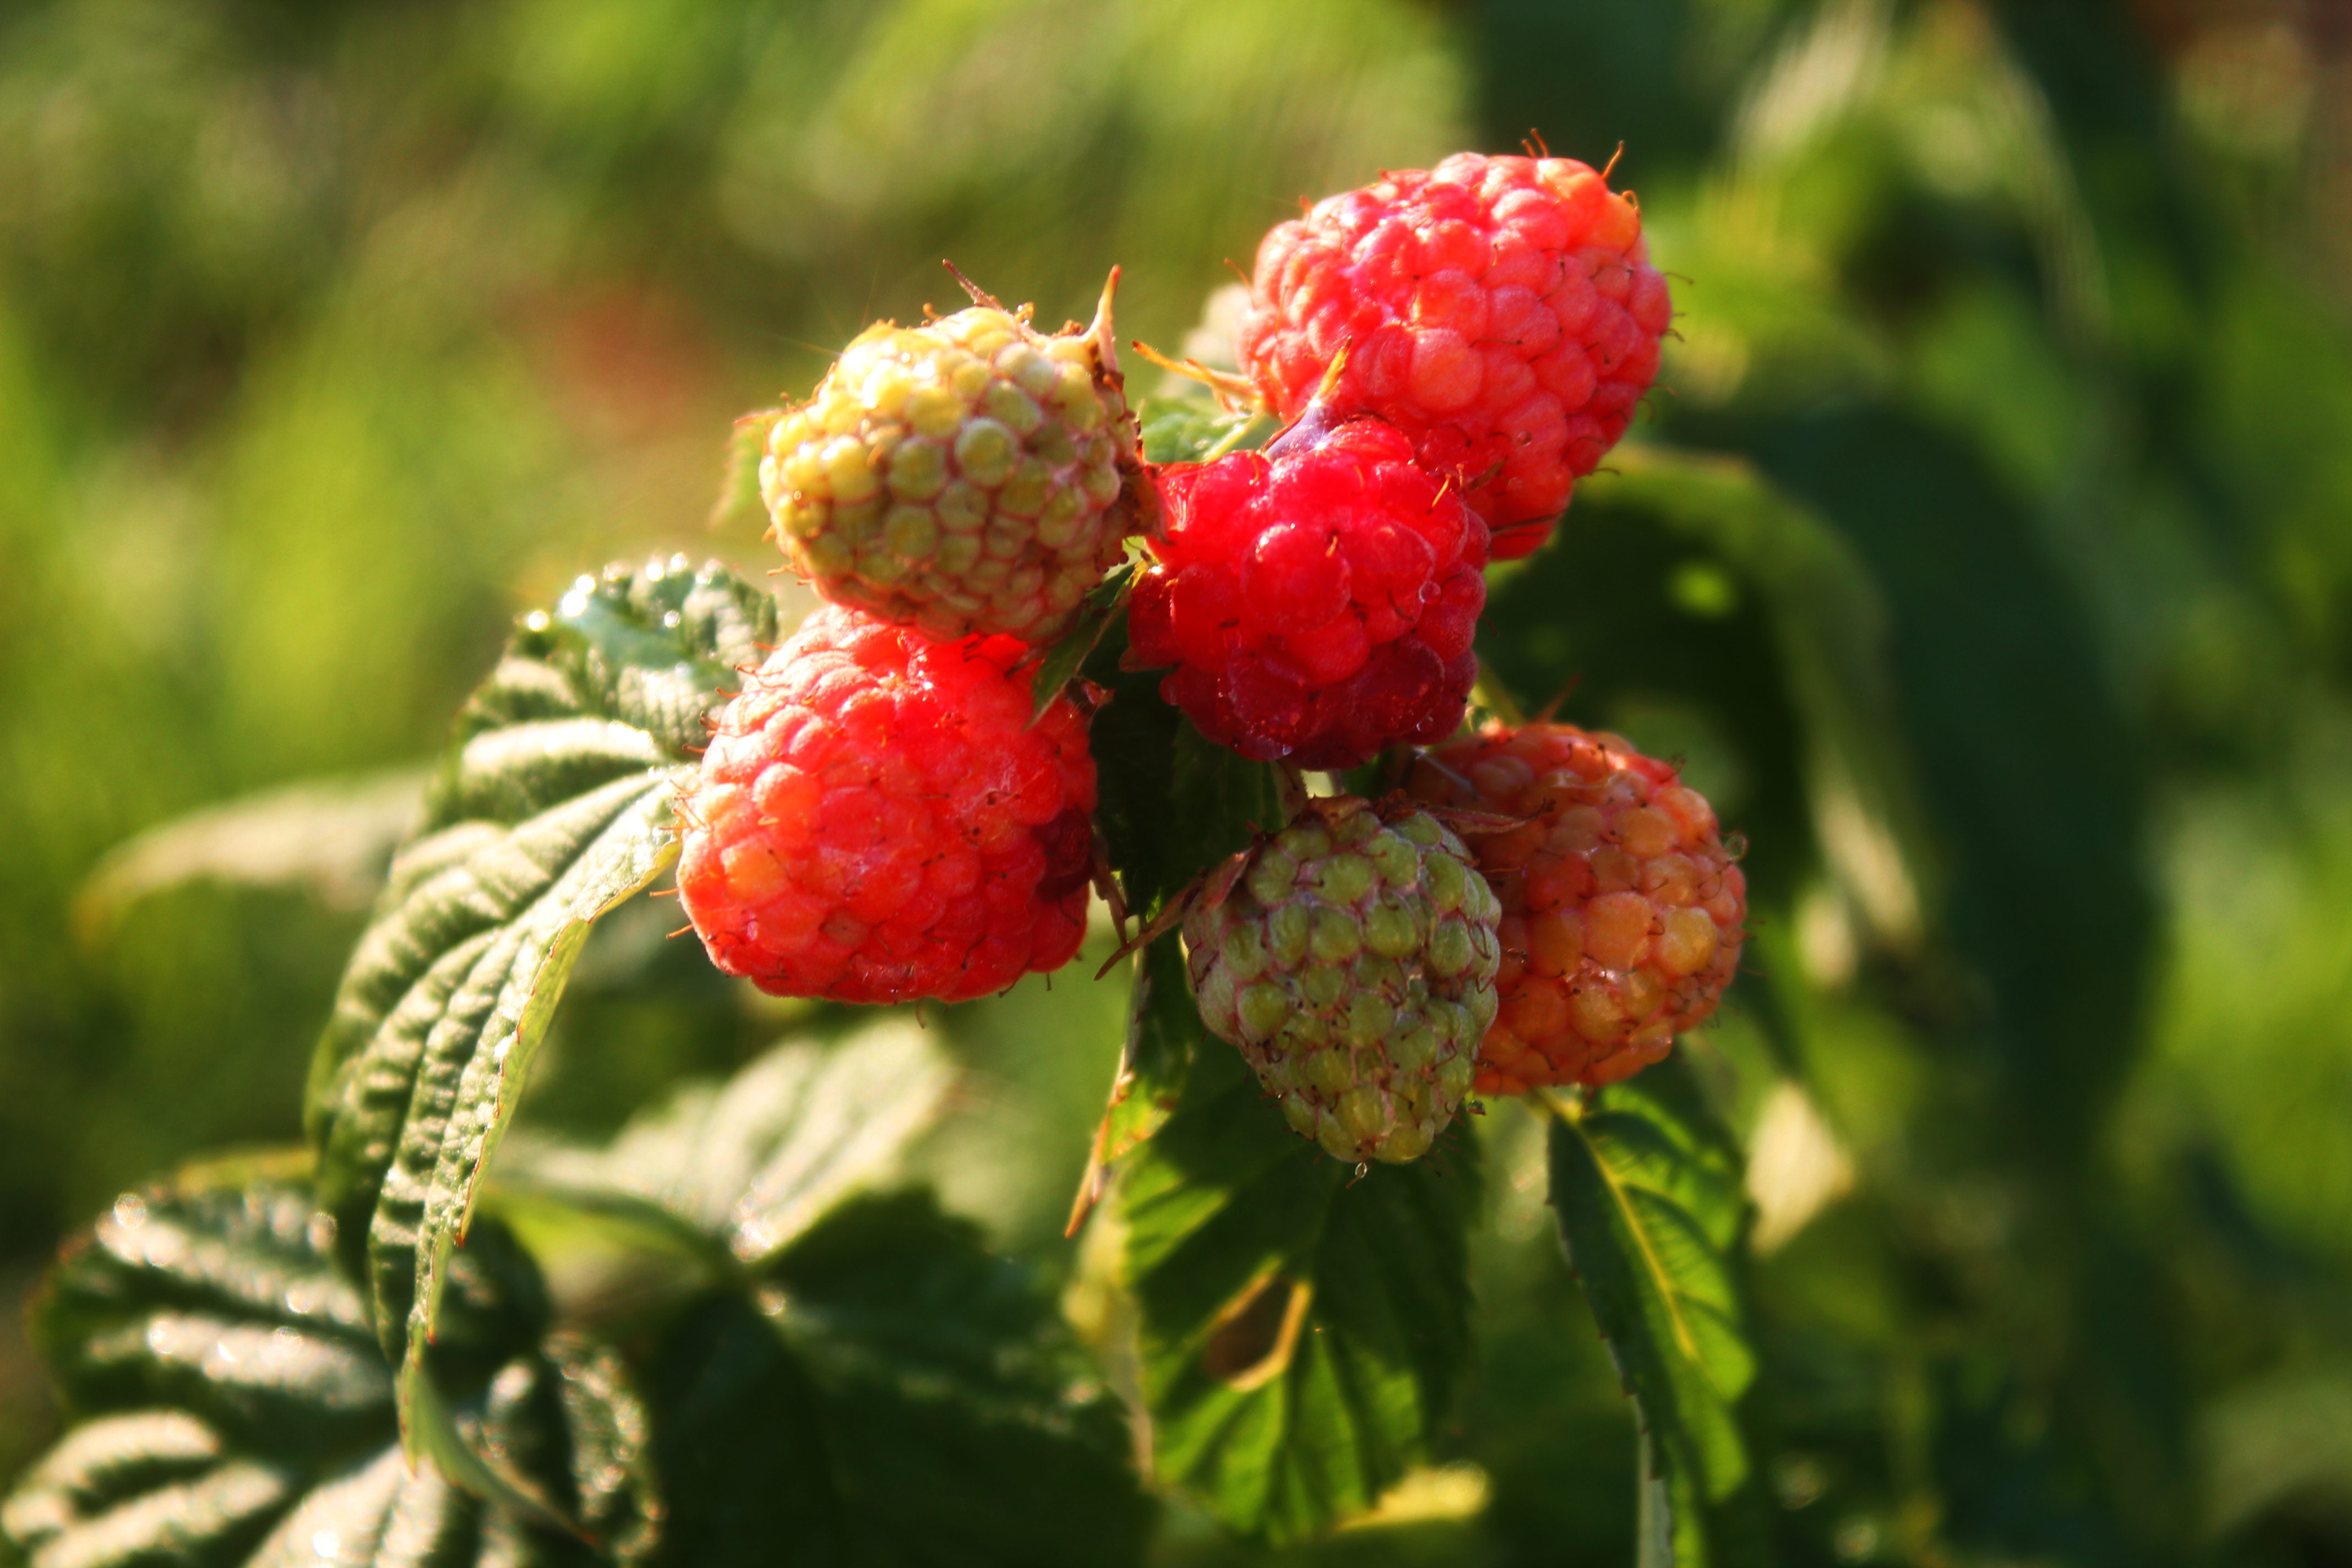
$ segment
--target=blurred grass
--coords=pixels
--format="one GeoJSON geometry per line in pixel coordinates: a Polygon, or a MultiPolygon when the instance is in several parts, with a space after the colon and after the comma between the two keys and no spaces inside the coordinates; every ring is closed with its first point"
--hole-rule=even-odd
{"type": "MultiPolygon", "coordinates": [[[[2320,1562],[2352,1552],[2352,1468],[2305,1431],[2352,1352],[2352,53],[2285,4],[1811,0],[1404,2],[503,0],[392,8],[223,0],[33,0],[0,16],[0,1282],[16,1282],[115,1190],[207,1145],[291,1136],[302,1065],[357,917],[290,888],[176,887],[78,938],[68,910],[109,848],[187,810],[319,774],[359,775],[426,756],[514,613],[614,554],[682,550],[766,561],[750,529],[706,526],[729,419],[805,390],[858,326],[952,299],[939,257],[1051,319],[1082,314],[1117,261],[1124,332],[1170,346],[1294,201],[1537,128],[1564,154],[1622,161],[1681,313],[1638,452],[1583,489],[1553,553],[1496,585],[1495,650],[1536,701],[1574,674],[1567,712],[1690,760],[1753,840],[1759,933],[1734,1019],[1694,1046],[1748,1120],[1798,1085],[1859,1176],[1758,1267],[1771,1332],[1756,1536],[1788,1561],[2156,1561],[2320,1562]],[[1790,594],[1787,554],[1740,553],[1721,481],[1675,480],[1672,447],[1741,458],[1739,516],[1806,519],[1884,616],[1790,594]],[[1890,770],[1851,810],[1825,808],[1817,659],[1840,657],[1885,688],[1839,744],[1890,770]],[[2300,1453],[2290,1485],[2261,1479],[2283,1442],[2300,1453]],[[1895,920],[1874,864],[1917,901],[1895,920]]],[[[1535,1562],[1627,1544],[1633,1443],[1621,1400],[1514,1166],[1517,1112],[1494,1115],[1496,1215],[1480,1254],[1484,1367],[1437,1503],[1316,1550],[1318,1562],[1535,1562]]],[[[1117,1047],[1120,992],[1070,973],[937,1020],[972,1073],[929,1168],[1003,1244],[1066,1266],[1059,1222],[1117,1047]]],[[[598,1131],[680,1074],[726,1071],[780,1026],[660,936],[659,907],[586,965],[532,1107],[549,1126],[598,1131]]],[[[20,1342],[0,1336],[0,1473],[43,1440],[47,1405],[20,1342]]],[[[1247,1560],[1178,1515],[1169,1561],[1247,1560]]]]}

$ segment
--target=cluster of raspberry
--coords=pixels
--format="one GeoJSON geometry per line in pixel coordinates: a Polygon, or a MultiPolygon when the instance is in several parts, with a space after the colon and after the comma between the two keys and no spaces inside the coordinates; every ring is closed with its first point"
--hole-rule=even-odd
{"type": "Polygon", "coordinates": [[[1571,159],[1464,154],[1326,200],[1265,237],[1231,375],[1207,374],[1225,400],[1267,409],[1286,426],[1266,448],[1160,466],[1144,460],[1105,304],[1093,324],[1048,337],[992,299],[913,329],[881,322],[854,342],[807,403],[766,418],[760,488],[790,563],[828,603],[743,684],[684,800],[680,896],[716,963],[775,993],[871,1003],[980,997],[1076,955],[1097,860],[1085,693],[1032,706],[1036,652],[1064,635],[1136,535],[1147,552],[1128,605],[1128,666],[1167,669],[1160,691],[1206,736],[1248,758],[1329,772],[1402,756],[1404,788],[1379,805],[1348,796],[1303,803],[1288,825],[1204,878],[1183,912],[1189,970],[1207,1027],[1240,1047],[1294,1127],[1339,1158],[1407,1160],[1426,1150],[1468,1094],[1622,1078],[1712,1011],[1737,962],[1745,889],[1706,801],[1616,738],[1548,721],[1458,735],[1479,668],[1473,646],[1489,560],[1525,556],[1547,542],[1572,489],[1617,441],[1654,374],[1671,306],[1630,195],[1571,159]]]}

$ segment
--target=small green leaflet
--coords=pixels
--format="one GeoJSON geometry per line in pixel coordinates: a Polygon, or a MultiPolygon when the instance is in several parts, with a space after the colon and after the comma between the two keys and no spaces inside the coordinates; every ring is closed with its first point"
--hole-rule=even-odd
{"type": "Polygon", "coordinates": [[[1478,1199],[1475,1140],[1457,1128],[1423,1161],[1356,1173],[1290,1132],[1234,1052],[1218,1049],[1198,1058],[1176,1114],[1133,1157],[1114,1190],[1128,1232],[1123,1270],[1140,1313],[1139,1346],[1156,1471],[1234,1530],[1279,1540],[1298,1540],[1369,1507],[1419,1458],[1454,1404],[1469,1352],[1466,1233],[1478,1199]]]}
{"type": "Polygon", "coordinates": [[[467,1224],[479,1174],[515,1110],[529,1067],[589,930],[600,916],[654,880],[677,853],[670,801],[717,697],[776,634],[772,601],[719,567],[695,572],[677,558],[581,582],[552,613],[526,616],[500,664],[459,716],[456,743],[430,793],[422,833],[398,855],[374,921],[356,949],[314,1061],[306,1117],[319,1157],[319,1202],[338,1226],[338,1257],[364,1286],[376,1335],[410,1381],[433,1334],[447,1259],[467,1224]]]}
{"type": "Polygon", "coordinates": [[[1084,599],[1074,625],[1046,650],[1037,668],[1033,688],[1033,719],[1043,715],[1090,656],[1113,622],[1124,612],[1128,594],[1138,567],[1131,560],[1113,569],[1084,599]]]}
{"type": "Polygon", "coordinates": [[[360,1563],[572,1563],[604,1559],[634,1563],[649,1554],[660,1512],[651,1491],[645,1415],[611,1354],[565,1341],[544,1341],[544,1301],[528,1261],[491,1226],[458,1258],[446,1344],[432,1355],[432,1386],[447,1390],[446,1427],[461,1468],[492,1481],[490,1491],[540,1500],[520,1513],[451,1483],[452,1468],[410,1465],[401,1449],[393,1384],[357,1293],[332,1267],[307,1184],[268,1175],[215,1185],[199,1177],[124,1199],[56,1268],[34,1311],[33,1332],[75,1424],[0,1507],[0,1528],[32,1565],[360,1563]]]}
{"type": "Polygon", "coordinates": [[[1098,1166],[1114,1162],[1158,1131],[1175,1110],[1194,1053],[1209,1041],[1192,994],[1181,942],[1172,933],[1150,944],[1138,958],[1130,1006],[1129,1033],[1094,1156],[1098,1166]]]}
{"type": "Polygon", "coordinates": [[[1255,409],[1229,414],[1205,395],[1146,397],[1138,408],[1145,459],[1155,464],[1208,461],[1231,451],[1259,448],[1279,432],[1281,424],[1269,414],[1255,409]]]}
{"type": "Polygon", "coordinates": [[[1707,1562],[1706,1508],[1730,1496],[1747,1477],[1749,1463],[1734,1409],[1757,1371],[1734,1268],[1748,1220],[1738,1150],[1705,1106],[1679,1058],[1595,1093],[1586,1108],[1565,1107],[1550,1130],[1550,1194],[1564,1245],[1632,1400],[1643,1436],[1642,1563],[1691,1568],[1707,1562]]]}

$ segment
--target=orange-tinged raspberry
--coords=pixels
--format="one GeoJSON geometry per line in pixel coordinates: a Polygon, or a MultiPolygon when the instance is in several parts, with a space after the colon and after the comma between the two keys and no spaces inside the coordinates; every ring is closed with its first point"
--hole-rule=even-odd
{"type": "Polygon", "coordinates": [[[1287,417],[1304,409],[1343,345],[1349,353],[1334,395],[1341,410],[1371,412],[1406,431],[1422,463],[1468,484],[1470,502],[1492,526],[1496,559],[1522,557],[1547,539],[1576,478],[1591,472],[1621,436],[1657,370],[1659,342],[1672,317],[1665,279],[1649,262],[1634,202],[1608,189],[1601,174],[1575,160],[1456,153],[1430,171],[1404,171],[1318,204],[1304,219],[1276,226],[1261,244],[1253,287],[1253,309],[1237,339],[1239,363],[1265,397],[1287,417]]]}
{"type": "Polygon", "coordinates": [[[1520,826],[1468,841],[1502,903],[1499,1015],[1484,1044],[1475,1089],[1502,1095],[1548,1084],[1613,1082],[1664,1057],[1675,1036],[1709,1016],[1736,971],[1744,931],[1745,880],[1705,798],[1679,782],[1672,766],[1639,753],[1619,737],[1553,722],[1496,726],[1437,745],[1412,770],[1407,789],[1423,800],[1526,818],[1520,826]]]}
{"type": "Polygon", "coordinates": [[[677,880],[681,900],[715,964],[774,994],[873,1003],[979,997],[1069,961],[1084,935],[1097,784],[1082,714],[1061,699],[1033,724],[1024,645],[1003,636],[940,642],[845,607],[823,606],[756,671],[723,713],[697,780],[679,803],[685,832],[677,880]]]}
{"type": "Polygon", "coordinates": [[[877,322],[849,345],[809,402],[786,411],[769,429],[759,477],[776,537],[793,565],[824,597],[950,639],[977,632],[1047,642],[1067,627],[1083,596],[1122,555],[1124,538],[1136,528],[1137,434],[1110,343],[1108,293],[1096,326],[1049,337],[1030,329],[1026,315],[983,304],[908,329],[877,322]]]}

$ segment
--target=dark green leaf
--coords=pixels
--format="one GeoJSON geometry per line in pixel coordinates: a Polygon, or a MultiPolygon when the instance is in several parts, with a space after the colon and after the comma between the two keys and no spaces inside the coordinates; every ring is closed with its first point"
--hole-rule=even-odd
{"type": "Polygon", "coordinates": [[[1235,1530],[1283,1539],[1301,1537],[1369,1507],[1420,1458],[1454,1405],[1468,1354],[1467,1227],[1478,1198],[1475,1141],[1459,1129],[1422,1162],[1356,1173],[1289,1131],[1235,1053],[1217,1047],[1196,1060],[1181,1107],[1120,1176],[1117,1205],[1129,1227],[1125,1271],[1140,1310],[1139,1345],[1157,1471],[1235,1530]]]}
{"type": "Polygon", "coordinates": [[[1125,607],[1127,593],[1137,569],[1131,561],[1114,569],[1086,595],[1074,625],[1046,650],[1034,679],[1034,715],[1041,715],[1058,698],[1125,607]]]}
{"type": "Polygon", "coordinates": [[[1191,991],[1181,944],[1172,934],[1152,943],[1139,955],[1131,998],[1129,1037],[1095,1151],[1096,1164],[1107,1165],[1154,1134],[1175,1110],[1196,1051],[1212,1039],[1202,1026],[1191,991]]]}
{"type": "MultiPolygon", "coordinates": [[[[1122,670],[1118,664],[1126,641],[1123,625],[1113,629],[1088,667],[1088,676],[1113,693],[1092,724],[1098,773],[1097,818],[1128,901],[1147,921],[1194,879],[1282,821],[1277,774],[1270,765],[1247,761],[1207,740],[1158,694],[1158,674],[1122,670]]],[[[1162,937],[1139,960],[1128,1041],[1080,1200],[1081,1213],[1098,1189],[1108,1163],[1154,1131],[1175,1104],[1202,1032],[1173,936],[1162,937]]]]}
{"type": "Polygon", "coordinates": [[[1860,408],[1780,426],[1765,459],[1775,478],[1838,524],[1875,574],[1895,610],[1891,661],[1903,695],[1900,726],[1920,761],[1922,785],[1950,846],[1948,909],[1952,934],[1987,985],[2012,1136],[2025,1136],[2062,1167],[2085,1157],[2098,1142],[2089,1130],[2129,1066],[2153,946],[2154,908],[2142,847],[2147,798],[2134,737],[2102,660],[2075,584],[2060,573],[2029,513],[1968,448],[1904,413],[1860,408]]]}
{"type": "Polygon", "coordinates": [[[1248,845],[1253,830],[1271,830],[1282,822],[1277,774],[1270,764],[1250,762],[1206,739],[1159,695],[1160,672],[1121,669],[1127,641],[1123,623],[1110,631],[1086,667],[1086,676],[1112,695],[1092,723],[1092,747],[1099,770],[1097,817],[1130,907],[1140,915],[1156,911],[1171,895],[1224,858],[1248,845]]]}
{"type": "Polygon", "coordinates": [[[320,1202],[337,1222],[345,1265],[366,1280],[375,1331],[395,1360],[432,1337],[446,1261],[466,1226],[479,1174],[516,1108],[530,1065],[590,928],[601,915],[649,883],[676,854],[670,796],[715,698],[776,626],[769,596],[715,567],[693,574],[681,558],[580,583],[551,614],[525,616],[503,661],[459,717],[457,744],[435,784],[422,834],[399,854],[376,919],[353,956],[313,1067],[307,1118],[320,1157],[320,1202]]]}
{"type": "Polygon", "coordinates": [[[393,1385],[357,1292],[336,1270],[307,1185],[267,1177],[224,1185],[190,1176],[174,1186],[128,1196],[58,1267],[34,1312],[34,1335],[76,1425],[21,1480],[0,1514],[6,1535],[33,1564],[444,1563],[587,1562],[589,1552],[563,1519],[625,1563],[642,1559],[658,1517],[645,1457],[644,1415],[611,1358],[564,1341],[541,1348],[545,1304],[529,1261],[491,1225],[456,1258],[445,1336],[425,1363],[461,1465],[411,1465],[401,1450],[393,1385]],[[525,1514],[483,1500],[482,1489],[541,1500],[525,1514]],[[472,1492],[450,1483],[463,1471],[496,1482],[472,1492]]]}
{"type": "Polygon", "coordinates": [[[1116,1564],[1138,1559],[1151,1513],[1127,1465],[1129,1437],[1116,1404],[1087,1381],[1048,1299],[1021,1265],[986,1254],[970,1225],[943,1215],[926,1194],[862,1199],[835,1212],[778,1257],[757,1294],[718,1293],[675,1323],[656,1353],[651,1386],[662,1481],[676,1511],[667,1557],[701,1568],[792,1561],[831,1563],[1116,1564]]]}
{"type": "Polygon", "coordinates": [[[1757,1371],[1734,1268],[1748,1216],[1737,1149],[1711,1117],[1678,1058],[1595,1094],[1588,1107],[1567,1107],[1550,1131],[1551,1199],[1570,1259],[1617,1364],[1643,1437],[1642,1560],[1691,1565],[1707,1562],[1704,1509],[1730,1496],[1748,1476],[1748,1459],[1733,1410],[1757,1371]]]}
{"type": "Polygon", "coordinates": [[[1229,414],[1206,396],[1145,397],[1138,408],[1145,459],[1155,464],[1203,461],[1230,451],[1262,447],[1281,427],[1274,416],[1255,410],[1229,414]]]}

